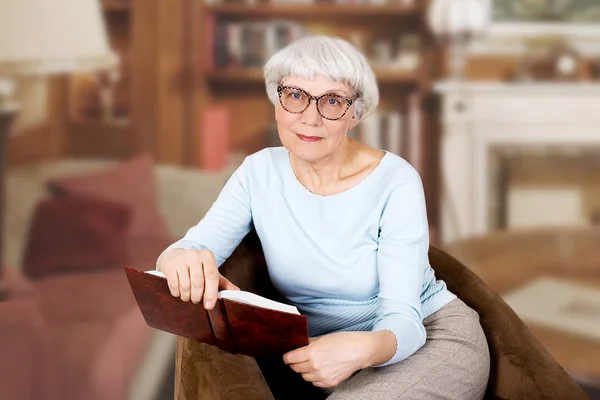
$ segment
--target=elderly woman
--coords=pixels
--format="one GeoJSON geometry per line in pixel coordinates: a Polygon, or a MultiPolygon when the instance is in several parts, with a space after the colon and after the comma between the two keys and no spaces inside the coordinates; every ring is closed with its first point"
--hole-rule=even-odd
{"type": "Polygon", "coordinates": [[[428,260],[428,226],[422,183],[416,170],[401,157],[375,148],[370,148],[348,137],[348,132],[377,108],[379,92],[375,76],[364,56],[349,43],[337,38],[322,36],[310,36],[296,41],[272,56],[264,68],[267,94],[274,106],[278,131],[283,147],[267,148],[247,157],[231,177],[205,217],[181,239],[170,246],[158,259],[157,268],[166,275],[172,295],[186,301],[203,302],[206,309],[214,307],[218,290],[237,288],[219,273],[219,268],[254,225],[261,242],[272,284],[308,318],[310,345],[284,354],[283,361],[294,371],[334,399],[481,399],[486,389],[489,371],[488,347],[477,314],[447,289],[444,282],[436,279],[428,260]]]}

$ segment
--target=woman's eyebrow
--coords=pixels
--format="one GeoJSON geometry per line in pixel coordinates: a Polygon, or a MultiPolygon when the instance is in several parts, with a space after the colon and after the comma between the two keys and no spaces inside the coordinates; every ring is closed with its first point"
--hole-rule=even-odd
{"type": "Polygon", "coordinates": [[[332,89],[334,90],[330,90],[324,93],[323,94],[323,95],[328,94],[334,94],[339,95],[343,97],[349,97],[349,94],[343,89],[332,89]]]}
{"type": "MultiPolygon", "coordinates": [[[[344,89],[340,88],[336,89],[332,89],[325,92],[318,96],[316,95],[313,96],[317,97],[328,94],[335,94],[344,97],[348,97],[350,96],[344,89]]],[[[312,95],[312,93],[311,93],[305,89],[296,86],[290,85],[291,88],[304,91],[305,92],[312,95]]]]}

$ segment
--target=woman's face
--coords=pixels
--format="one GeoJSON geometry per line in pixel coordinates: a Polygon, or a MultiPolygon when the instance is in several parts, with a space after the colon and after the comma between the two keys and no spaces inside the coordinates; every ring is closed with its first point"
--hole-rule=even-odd
{"type": "MultiPolygon", "coordinates": [[[[327,157],[336,152],[344,142],[347,132],[356,126],[356,120],[353,116],[353,106],[350,106],[342,117],[336,120],[329,120],[319,114],[315,101],[311,100],[310,105],[301,113],[292,113],[283,108],[279,101],[275,108],[275,116],[277,123],[278,133],[283,146],[295,156],[308,162],[315,162],[327,157]]],[[[353,99],[356,94],[344,83],[327,80],[321,76],[315,76],[315,80],[293,77],[284,78],[280,86],[296,88],[316,97],[326,94],[332,94],[340,97],[329,96],[322,99],[319,106],[322,113],[329,117],[335,114],[336,107],[346,109],[347,103],[344,98],[353,99]]],[[[295,107],[302,108],[297,104],[306,100],[304,93],[293,89],[286,89],[281,95],[284,102],[291,110],[295,107]]]]}

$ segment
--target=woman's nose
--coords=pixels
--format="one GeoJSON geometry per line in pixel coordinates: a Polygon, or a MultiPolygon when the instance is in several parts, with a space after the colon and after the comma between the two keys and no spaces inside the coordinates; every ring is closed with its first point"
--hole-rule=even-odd
{"type": "Polygon", "coordinates": [[[321,116],[318,111],[316,102],[312,98],[307,108],[302,114],[302,122],[303,122],[309,125],[318,125],[321,119],[321,116]]]}

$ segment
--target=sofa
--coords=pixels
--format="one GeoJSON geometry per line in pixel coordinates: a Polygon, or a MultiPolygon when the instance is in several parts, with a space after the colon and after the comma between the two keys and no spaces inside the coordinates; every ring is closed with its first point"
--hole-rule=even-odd
{"type": "Polygon", "coordinates": [[[181,236],[206,213],[239,160],[233,158],[229,168],[213,173],[167,165],[155,165],[148,155],[139,155],[129,160],[81,160],[67,159],[10,168],[7,174],[4,231],[4,270],[2,282],[5,294],[0,304],[0,398],[14,400],[42,399],[47,400],[154,400],[174,364],[175,336],[148,327],[143,319],[124,274],[120,257],[131,267],[143,270],[154,268],[156,259],[166,246],[181,236]],[[53,184],[64,179],[70,184],[95,185],[100,194],[121,196],[125,200],[146,184],[134,207],[75,196],[53,184]],[[136,218],[139,210],[151,211],[154,206],[157,216],[152,220],[136,218]],[[82,206],[87,214],[78,221],[70,221],[82,206]],[[89,207],[99,202],[102,216],[94,214],[89,207]],[[132,224],[143,234],[129,235],[132,224]],[[124,238],[114,240],[122,229],[124,238]],[[105,255],[97,253],[108,245],[105,255]],[[148,224],[162,224],[159,230],[148,224]],[[77,252],[78,258],[67,259],[77,252]],[[71,228],[71,237],[64,232],[71,228]],[[109,187],[120,183],[121,187],[109,187]]]}
{"type": "MultiPolygon", "coordinates": [[[[429,258],[438,278],[446,282],[450,290],[478,313],[490,347],[491,369],[485,399],[504,400],[579,400],[588,399],[587,395],[542,346],[508,305],[478,277],[458,260],[435,246],[430,246],[429,258]]],[[[323,399],[323,394],[307,383],[279,360],[256,360],[247,356],[230,354],[215,347],[180,337],[177,340],[175,400],[296,400],[323,399]]],[[[270,282],[258,237],[253,230],[242,242],[221,268],[223,274],[242,289],[252,291],[268,297],[278,298],[278,294],[270,282]]]]}

